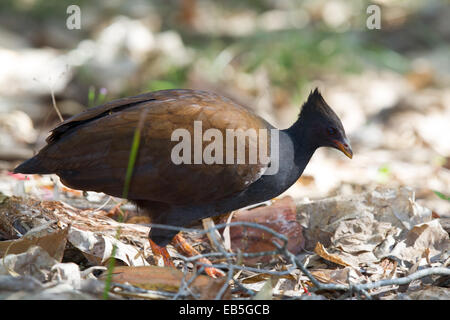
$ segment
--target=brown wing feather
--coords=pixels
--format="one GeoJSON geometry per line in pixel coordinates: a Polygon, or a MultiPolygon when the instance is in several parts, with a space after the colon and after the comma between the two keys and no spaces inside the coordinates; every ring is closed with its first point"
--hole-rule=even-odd
{"type": "MultiPolygon", "coordinates": [[[[49,143],[40,153],[42,161],[46,162],[46,167],[57,173],[65,183],[73,188],[103,192],[116,196],[122,195],[127,165],[135,129],[145,110],[146,116],[141,134],[140,146],[135,165],[128,198],[158,201],[174,204],[183,204],[217,200],[243,190],[260,177],[266,166],[260,163],[226,165],[228,164],[185,164],[175,165],[171,159],[171,150],[179,142],[171,141],[172,130],[184,128],[193,134],[194,121],[202,120],[203,133],[210,128],[219,129],[225,138],[226,129],[252,129],[266,128],[270,126],[262,119],[230,100],[215,94],[200,91],[186,90],[167,90],[119,100],[91,109],[69,119],[53,130],[49,143]]],[[[226,155],[225,145],[222,153],[226,155]]],[[[206,141],[203,146],[210,144],[206,141]]]]}

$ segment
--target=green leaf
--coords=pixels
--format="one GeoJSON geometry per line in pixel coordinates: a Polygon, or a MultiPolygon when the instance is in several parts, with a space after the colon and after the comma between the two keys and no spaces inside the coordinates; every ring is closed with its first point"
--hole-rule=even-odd
{"type": "MultiPolygon", "coordinates": [[[[129,189],[134,168],[138,152],[140,141],[140,131],[143,124],[143,120],[135,130],[127,168],[124,187],[122,197],[126,199],[128,196],[129,189]]],[[[115,255],[117,247],[114,243],[108,265],[107,273],[105,281],[105,287],[103,293],[103,299],[108,300],[109,292],[111,285],[112,274],[115,266],[115,255]]],[[[116,239],[119,239],[120,231],[120,226],[116,232],[116,239]]],[[[122,222],[123,215],[119,215],[118,221],[122,222]]],[[[140,118],[142,119],[146,117],[140,118]]]]}
{"type": "Polygon", "coordinates": [[[447,196],[442,193],[438,191],[433,190],[434,193],[440,198],[444,200],[450,201],[450,196],[447,196]]]}
{"type": "Polygon", "coordinates": [[[140,128],[138,127],[135,131],[131,150],[126,175],[124,188],[122,198],[127,198],[128,196],[129,188],[131,180],[138,151],[140,142],[140,128]]]}
{"type": "Polygon", "coordinates": [[[89,88],[88,95],[88,108],[90,108],[94,106],[95,97],[96,93],[95,92],[95,88],[94,86],[90,86],[89,88]]]}

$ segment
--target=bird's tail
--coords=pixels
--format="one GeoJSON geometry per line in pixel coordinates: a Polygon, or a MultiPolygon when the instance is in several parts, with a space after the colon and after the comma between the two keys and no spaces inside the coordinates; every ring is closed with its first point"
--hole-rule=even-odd
{"type": "Polygon", "coordinates": [[[52,173],[49,169],[45,168],[40,158],[39,154],[27,160],[14,169],[13,173],[32,174],[48,174],[52,173]]]}

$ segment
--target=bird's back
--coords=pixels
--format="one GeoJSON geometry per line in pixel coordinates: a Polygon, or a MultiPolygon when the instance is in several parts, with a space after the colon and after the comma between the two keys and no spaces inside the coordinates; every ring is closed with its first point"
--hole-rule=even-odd
{"type": "MultiPolygon", "coordinates": [[[[17,168],[15,172],[32,173],[56,173],[66,185],[78,189],[102,192],[118,197],[122,196],[133,137],[136,129],[141,121],[140,136],[140,144],[128,195],[129,199],[158,201],[178,205],[219,200],[243,190],[260,178],[267,165],[258,160],[254,163],[236,164],[238,143],[234,145],[234,163],[226,164],[226,139],[227,129],[255,130],[259,138],[259,130],[272,128],[264,120],[231,100],[216,94],[194,90],[164,90],[112,101],[103,105],[89,109],[67,120],[54,129],[47,140],[47,145],[34,157],[17,168]],[[216,129],[223,137],[222,151],[224,163],[205,164],[204,158],[200,164],[195,164],[194,139],[200,139],[202,152],[213,140],[205,141],[197,133],[199,124],[203,133],[209,129],[216,129]],[[174,164],[173,149],[182,141],[172,141],[172,135],[177,128],[189,133],[191,150],[191,163],[174,164]]],[[[244,151],[248,152],[248,145],[244,151]]]]}

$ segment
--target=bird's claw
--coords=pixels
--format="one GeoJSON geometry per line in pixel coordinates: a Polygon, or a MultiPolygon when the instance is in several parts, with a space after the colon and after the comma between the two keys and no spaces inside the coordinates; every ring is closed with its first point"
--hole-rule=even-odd
{"type": "MultiPolygon", "coordinates": [[[[179,234],[178,234],[173,238],[173,243],[179,250],[183,252],[187,255],[191,257],[200,255],[200,253],[194,248],[179,234]]],[[[214,267],[205,267],[205,270],[206,274],[213,278],[216,278],[225,276],[224,272],[214,267]]],[[[198,259],[199,260],[197,261],[204,265],[212,265],[212,263],[207,258],[203,257],[202,257],[198,259]]]]}
{"type": "Polygon", "coordinates": [[[218,269],[214,267],[206,267],[205,270],[206,274],[211,277],[214,278],[224,277],[225,275],[225,273],[219,269],[218,269]]]}

